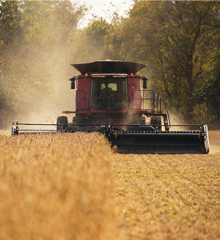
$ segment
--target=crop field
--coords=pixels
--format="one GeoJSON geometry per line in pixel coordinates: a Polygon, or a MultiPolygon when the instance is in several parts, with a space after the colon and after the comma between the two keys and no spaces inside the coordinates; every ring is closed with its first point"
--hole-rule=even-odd
{"type": "Polygon", "coordinates": [[[114,162],[114,175],[117,186],[116,197],[120,210],[121,218],[121,223],[120,228],[123,233],[124,239],[186,239],[220,239],[220,132],[211,132],[211,144],[212,146],[210,155],[118,155],[114,162]]]}
{"type": "Polygon", "coordinates": [[[36,135],[12,137],[6,136],[0,136],[0,240],[17,239],[27,239],[40,240],[53,239],[57,240],[118,239],[124,240],[171,239],[220,239],[220,132],[211,132],[211,153],[207,155],[150,155],[120,154],[113,152],[104,137],[98,134],[90,134],[36,135]]]}

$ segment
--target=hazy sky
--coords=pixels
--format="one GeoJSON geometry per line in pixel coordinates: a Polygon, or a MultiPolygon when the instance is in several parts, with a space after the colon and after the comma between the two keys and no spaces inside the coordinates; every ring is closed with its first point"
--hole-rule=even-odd
{"type": "Polygon", "coordinates": [[[126,15],[133,2],[133,0],[72,0],[78,5],[84,4],[87,6],[88,10],[87,14],[82,21],[81,20],[80,26],[84,26],[87,25],[90,20],[95,17],[102,17],[106,19],[107,20],[111,20],[114,12],[116,12],[120,15],[126,15]]]}

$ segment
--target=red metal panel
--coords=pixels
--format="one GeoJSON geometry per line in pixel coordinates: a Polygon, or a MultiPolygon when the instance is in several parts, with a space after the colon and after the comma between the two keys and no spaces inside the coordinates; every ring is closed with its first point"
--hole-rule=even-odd
{"type": "Polygon", "coordinates": [[[78,80],[77,92],[76,99],[76,110],[77,112],[82,111],[87,111],[89,112],[90,105],[89,105],[91,93],[91,79],[89,77],[85,77],[78,80]]]}
{"type": "Polygon", "coordinates": [[[129,105],[129,109],[132,110],[132,109],[136,111],[141,109],[141,100],[142,102],[140,87],[140,78],[134,77],[129,77],[128,80],[128,89],[129,105]]]}

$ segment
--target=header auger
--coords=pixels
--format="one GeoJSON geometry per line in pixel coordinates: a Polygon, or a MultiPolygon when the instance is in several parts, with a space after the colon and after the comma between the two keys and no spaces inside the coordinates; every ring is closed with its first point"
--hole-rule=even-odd
{"type": "Polygon", "coordinates": [[[163,104],[161,97],[154,91],[147,89],[147,78],[143,76],[139,76],[137,72],[146,66],[142,64],[127,62],[106,60],[89,63],[79,64],[72,64],[81,74],[71,78],[71,88],[76,91],[75,97],[76,107],[75,111],[64,111],[64,115],[57,117],[57,124],[29,124],[16,122],[12,128],[12,134],[30,133],[55,132],[63,133],[68,132],[100,132],[104,134],[113,146],[116,146],[119,152],[134,152],[157,153],[209,153],[209,148],[208,129],[207,125],[190,124],[188,125],[171,125],[169,115],[163,104]],[[68,122],[67,114],[73,114],[74,116],[71,122],[68,122]],[[30,126],[41,126],[41,129],[30,128],[30,126]],[[185,130],[176,130],[181,128],[185,130]]]}

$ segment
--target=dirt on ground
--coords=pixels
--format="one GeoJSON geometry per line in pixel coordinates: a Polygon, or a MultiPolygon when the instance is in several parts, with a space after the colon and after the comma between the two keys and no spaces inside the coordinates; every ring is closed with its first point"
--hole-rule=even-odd
{"type": "Polygon", "coordinates": [[[174,155],[119,154],[112,151],[109,145],[102,135],[96,134],[75,134],[9,137],[10,136],[0,136],[0,239],[4,240],[13,239],[71,239],[105,239],[135,240],[160,239],[220,239],[220,131],[210,132],[211,146],[211,152],[207,155],[192,154],[174,155]]]}

